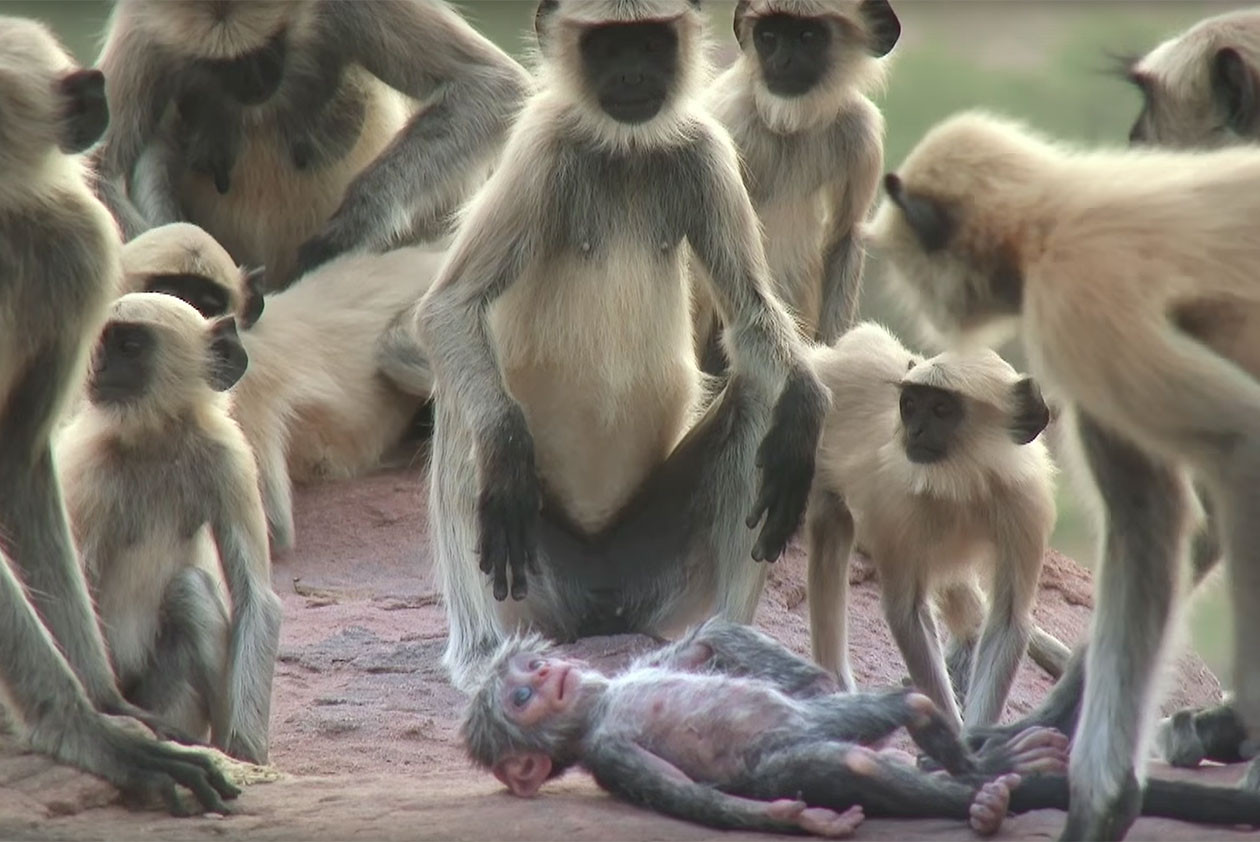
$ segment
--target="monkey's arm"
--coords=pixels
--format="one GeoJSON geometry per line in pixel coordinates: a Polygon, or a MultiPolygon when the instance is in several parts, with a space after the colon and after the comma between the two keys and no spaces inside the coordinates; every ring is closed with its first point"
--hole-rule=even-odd
{"type": "Polygon", "coordinates": [[[444,232],[449,217],[471,189],[470,179],[479,164],[487,163],[500,148],[530,82],[524,69],[443,3],[408,0],[376,0],[370,3],[326,0],[321,14],[330,27],[328,37],[345,42],[350,57],[386,84],[424,103],[419,111],[385,150],[349,186],[341,205],[321,231],[300,247],[295,277],[348,250],[385,248],[398,236],[414,228],[425,239],[444,232]]]}
{"type": "Polygon", "coordinates": [[[785,833],[800,832],[799,823],[780,816],[790,813],[783,804],[737,797],[691,780],[686,774],[665,760],[628,740],[600,736],[587,742],[590,746],[582,761],[599,785],[614,795],[634,804],[652,809],[673,817],[721,829],[743,829],[785,833]]]}
{"type": "Polygon", "coordinates": [[[249,464],[231,464],[220,479],[220,494],[211,524],[232,605],[228,663],[227,694],[229,733],[223,738],[215,734],[215,740],[228,754],[262,764],[268,758],[268,729],[272,681],[282,616],[281,602],[270,585],[270,564],[265,517],[258,489],[257,476],[248,448],[242,436],[240,453],[250,459],[249,464]]]}
{"type": "Polygon", "coordinates": [[[865,99],[859,99],[860,106],[845,114],[835,128],[846,142],[836,146],[840,150],[832,172],[843,174],[829,185],[829,213],[824,252],[822,291],[818,334],[820,343],[831,345],[854,323],[858,310],[865,254],[860,232],[860,224],[867,214],[876,196],[883,165],[882,139],[883,119],[878,110],[865,99]]]}
{"type": "MultiPolygon", "coordinates": [[[[532,181],[545,176],[536,171],[511,175],[501,168],[475,197],[441,273],[414,310],[413,328],[430,358],[439,398],[457,408],[472,431],[477,465],[478,553],[482,572],[493,575],[493,596],[502,602],[509,592],[507,570],[512,569],[512,598],[523,599],[527,592],[526,569],[536,570],[535,549],[541,498],[535,471],[533,439],[521,407],[507,392],[491,340],[487,318],[488,306],[517,279],[537,251],[533,209],[524,202],[543,193],[545,187],[532,181]]],[[[531,148],[541,141],[522,132],[520,146],[531,148]]]]}
{"type": "Polygon", "coordinates": [[[768,395],[778,391],[770,425],[755,457],[762,474],[757,499],[746,523],[751,529],[766,515],[752,554],[755,560],[776,561],[801,523],[814,473],[816,450],[825,414],[830,405],[829,394],[804,356],[804,348],[783,305],[769,292],[768,270],[755,213],[740,176],[735,148],[723,129],[707,128],[695,145],[696,156],[686,177],[700,179],[696,189],[697,206],[690,209],[691,226],[686,236],[696,256],[708,270],[712,292],[724,318],[730,341],[732,370],[757,392],[768,395]]]}
{"type": "Polygon", "coordinates": [[[714,618],[696,628],[679,640],[641,659],[643,666],[656,665],[691,671],[712,671],[737,676],[753,677],[773,683],[789,696],[804,698],[841,691],[833,675],[817,665],[795,654],[765,634],[749,626],[714,618]]]}

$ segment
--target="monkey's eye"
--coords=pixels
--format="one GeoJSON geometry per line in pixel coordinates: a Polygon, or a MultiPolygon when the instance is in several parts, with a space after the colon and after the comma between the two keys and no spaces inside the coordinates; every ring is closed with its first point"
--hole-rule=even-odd
{"type": "Polygon", "coordinates": [[[542,667],[544,663],[542,659],[533,659],[527,664],[527,669],[532,672],[536,671],[542,667]]]}
{"type": "Polygon", "coordinates": [[[119,349],[125,356],[133,356],[140,352],[142,345],[139,339],[133,336],[126,336],[119,341],[119,349]]]}
{"type": "Polygon", "coordinates": [[[776,40],[776,34],[773,30],[763,29],[758,36],[763,43],[770,44],[776,40]]]}
{"type": "Polygon", "coordinates": [[[933,409],[934,415],[939,418],[946,418],[953,414],[953,408],[949,403],[941,402],[935,405],[933,409]]]}
{"type": "Polygon", "coordinates": [[[816,33],[810,29],[804,29],[799,36],[802,43],[808,43],[814,40],[816,33]]]}
{"type": "Polygon", "coordinates": [[[900,401],[900,407],[903,414],[912,414],[915,409],[914,399],[908,396],[903,396],[900,401]]]}
{"type": "Polygon", "coordinates": [[[511,698],[512,703],[515,707],[520,708],[524,707],[532,697],[534,691],[529,687],[519,687],[512,693],[511,698]]]}

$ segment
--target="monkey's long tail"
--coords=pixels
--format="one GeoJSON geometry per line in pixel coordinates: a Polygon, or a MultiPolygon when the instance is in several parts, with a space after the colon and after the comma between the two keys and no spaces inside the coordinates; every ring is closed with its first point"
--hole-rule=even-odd
{"type": "MultiPolygon", "coordinates": [[[[1181,781],[1173,781],[1149,778],[1142,800],[1141,815],[1168,818],[1211,825],[1260,825],[1260,794],[1231,787],[1209,786],[1181,781]]],[[[1045,808],[1067,810],[1069,805],[1068,778],[1057,775],[1024,776],[1020,785],[1011,792],[1010,810],[1016,813],[1045,808]]]]}
{"type": "Polygon", "coordinates": [[[1066,668],[1067,663],[1071,656],[1071,650],[1063,643],[1039,626],[1034,626],[1029,640],[1028,651],[1030,658],[1053,678],[1057,680],[1062,676],[1066,668]]]}

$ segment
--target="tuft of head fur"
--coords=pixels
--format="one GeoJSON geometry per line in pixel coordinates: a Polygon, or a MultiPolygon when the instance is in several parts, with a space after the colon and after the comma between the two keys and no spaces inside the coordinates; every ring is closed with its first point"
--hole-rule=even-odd
{"type": "MultiPolygon", "coordinates": [[[[1240,135],[1230,127],[1224,104],[1214,89],[1214,67],[1222,50],[1234,50],[1252,73],[1256,85],[1260,87],[1260,9],[1247,9],[1210,17],[1158,45],[1126,68],[1125,76],[1143,91],[1146,106],[1134,130],[1150,141],[1179,148],[1211,148],[1239,142],[1240,135]]],[[[1257,140],[1255,133],[1242,136],[1242,140],[1257,140]]]]}
{"type": "Polygon", "coordinates": [[[862,0],[748,0],[739,7],[742,18],[736,22],[736,35],[742,49],[737,63],[753,92],[754,104],[761,118],[772,130],[785,133],[797,132],[831,120],[855,97],[880,93],[886,86],[891,57],[873,55],[870,47],[872,35],[860,11],[862,0]],[[827,73],[815,88],[803,96],[784,97],[771,92],[764,83],[752,39],[752,31],[757,18],[773,14],[785,14],[799,17],[823,19],[830,22],[834,41],[831,48],[832,63],[827,73]]]}
{"type": "Polygon", "coordinates": [[[557,116],[572,123],[576,129],[601,146],[614,149],[651,148],[672,145],[687,137],[698,92],[712,78],[706,19],[694,0],[541,0],[537,20],[539,47],[536,57],[537,91],[532,100],[558,111],[557,116]],[[678,75],[661,110],[652,119],[639,124],[624,124],[604,113],[582,72],[579,44],[583,31],[594,25],[672,20],[678,35],[678,75]]]}
{"type": "Polygon", "coordinates": [[[123,292],[142,292],[149,277],[159,274],[189,274],[200,275],[217,282],[229,292],[232,312],[238,310],[243,302],[243,273],[220,243],[203,229],[191,223],[175,222],[152,228],[126,243],[121,250],[124,276],[123,292]]]}
{"type": "Polygon", "coordinates": [[[128,15],[131,20],[156,42],[185,56],[209,59],[229,59],[236,58],[263,47],[276,33],[285,28],[306,5],[292,0],[180,0],[176,3],[165,0],[120,0],[115,15],[128,15]]]}
{"type": "Polygon", "coordinates": [[[66,105],[56,83],[77,65],[49,28],[40,23],[22,18],[0,17],[0,191],[16,182],[29,182],[44,172],[51,155],[60,157],[60,146],[66,105]]]}

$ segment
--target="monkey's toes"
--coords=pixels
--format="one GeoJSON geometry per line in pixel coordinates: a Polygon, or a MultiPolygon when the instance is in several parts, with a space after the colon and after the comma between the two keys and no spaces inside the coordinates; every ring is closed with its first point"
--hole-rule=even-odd
{"type": "Polygon", "coordinates": [[[846,838],[852,835],[865,818],[861,806],[854,806],[841,813],[825,808],[808,808],[802,811],[798,818],[799,827],[811,834],[829,838],[846,838]]]}
{"type": "Polygon", "coordinates": [[[1025,730],[1014,737],[1009,743],[1010,759],[1009,766],[1012,771],[1026,773],[1066,774],[1069,756],[1069,738],[1055,729],[1047,727],[1037,726],[1025,730]]]}
{"type": "Polygon", "coordinates": [[[1009,808],[1010,793],[1020,782],[1020,775],[1007,774],[983,785],[976,793],[969,811],[970,817],[969,823],[975,833],[982,836],[990,836],[996,833],[1000,828],[1009,808]]]}

